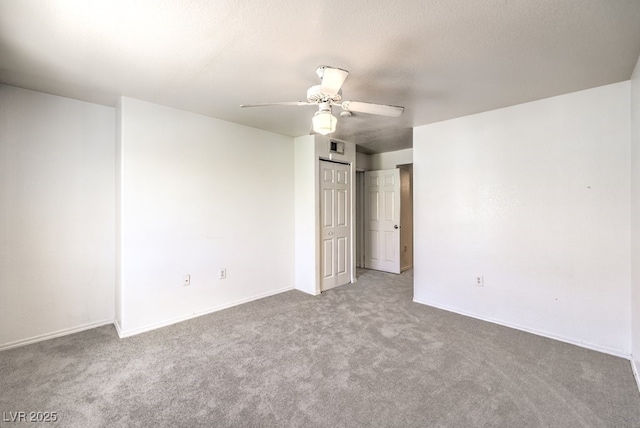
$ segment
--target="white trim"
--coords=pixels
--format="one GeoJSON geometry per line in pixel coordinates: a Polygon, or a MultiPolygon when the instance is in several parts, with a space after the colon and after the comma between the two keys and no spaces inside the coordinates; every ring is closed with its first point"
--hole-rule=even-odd
{"type": "Polygon", "coordinates": [[[113,324],[114,320],[113,319],[109,319],[86,324],[71,328],[59,330],[57,331],[15,341],[0,345],[0,351],[6,350],[23,346],[51,339],[76,333],[106,325],[113,324]]]}
{"type": "Polygon", "coordinates": [[[155,323],[131,330],[123,330],[117,326],[116,328],[120,338],[124,338],[129,337],[171,325],[201,316],[239,305],[295,289],[294,287],[286,287],[281,289],[275,290],[224,304],[186,315],[155,323]]]}
{"type": "Polygon", "coordinates": [[[311,292],[304,290],[300,289],[296,289],[296,290],[304,293],[311,296],[317,296],[321,294],[322,294],[322,292],[317,290],[315,292],[311,292]]]}
{"type": "Polygon", "coordinates": [[[630,355],[619,350],[589,343],[537,330],[517,325],[463,311],[454,308],[419,300],[414,298],[413,302],[433,307],[455,313],[488,322],[519,330],[540,336],[567,343],[581,347],[630,360],[630,355]]]}
{"type": "Polygon", "coordinates": [[[630,361],[633,373],[639,391],[640,393],[640,370],[637,363],[634,360],[631,356],[630,361]]]}
{"type": "Polygon", "coordinates": [[[122,337],[122,329],[117,319],[118,318],[114,319],[113,323],[119,337],[122,337]]]}

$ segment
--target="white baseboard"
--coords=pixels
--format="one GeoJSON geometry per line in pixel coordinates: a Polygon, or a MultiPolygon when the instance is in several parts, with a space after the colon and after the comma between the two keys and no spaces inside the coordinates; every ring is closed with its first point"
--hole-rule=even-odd
{"type": "Polygon", "coordinates": [[[494,319],[463,311],[453,308],[416,299],[412,300],[417,303],[451,312],[500,325],[540,336],[563,342],[578,346],[584,348],[627,359],[630,360],[630,355],[619,350],[589,343],[545,332],[514,324],[509,323],[494,319]]]}
{"type": "Polygon", "coordinates": [[[285,288],[279,289],[256,295],[213,307],[187,315],[178,317],[155,323],[149,324],[145,326],[129,330],[124,330],[116,323],[116,329],[120,338],[124,338],[129,337],[178,323],[184,321],[215,312],[242,304],[257,300],[284,292],[295,289],[292,287],[287,287],[285,288]]]}
{"type": "Polygon", "coordinates": [[[640,368],[638,363],[632,357],[630,360],[632,369],[636,383],[638,387],[639,393],[640,391],[640,368]]]}
{"type": "Polygon", "coordinates": [[[308,295],[315,296],[317,296],[321,294],[321,291],[319,290],[315,290],[314,292],[310,292],[306,290],[295,288],[294,289],[296,290],[304,293],[308,295]]]}
{"type": "Polygon", "coordinates": [[[27,345],[51,339],[72,334],[106,325],[112,324],[115,320],[109,319],[96,322],[90,323],[75,327],[61,330],[15,341],[0,345],[0,351],[10,349],[27,345]]]}
{"type": "Polygon", "coordinates": [[[114,326],[119,337],[122,337],[122,329],[116,317],[113,322],[114,326]]]}

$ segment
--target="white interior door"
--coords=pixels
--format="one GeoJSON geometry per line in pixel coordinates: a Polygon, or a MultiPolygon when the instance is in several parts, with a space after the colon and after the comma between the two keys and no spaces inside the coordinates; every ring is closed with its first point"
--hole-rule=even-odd
{"type": "Polygon", "coordinates": [[[396,168],[387,170],[365,171],[365,268],[378,270],[400,274],[400,265],[400,170],[396,168]]]}
{"type": "Polygon", "coordinates": [[[326,161],[320,161],[320,186],[321,198],[320,203],[321,217],[321,290],[325,291],[331,288],[348,283],[351,279],[351,199],[350,166],[326,161]]]}

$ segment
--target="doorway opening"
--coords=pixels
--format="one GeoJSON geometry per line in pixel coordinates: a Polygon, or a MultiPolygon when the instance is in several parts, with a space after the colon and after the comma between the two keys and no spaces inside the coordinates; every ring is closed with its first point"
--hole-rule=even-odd
{"type": "Polygon", "coordinates": [[[356,267],[384,271],[398,274],[413,267],[413,164],[401,164],[394,168],[386,170],[364,171],[357,171],[355,188],[356,220],[355,230],[356,234],[356,267]]]}

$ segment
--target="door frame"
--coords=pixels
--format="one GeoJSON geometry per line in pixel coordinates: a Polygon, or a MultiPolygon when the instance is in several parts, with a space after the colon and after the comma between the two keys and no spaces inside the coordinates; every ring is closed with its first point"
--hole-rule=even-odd
{"type": "Polygon", "coordinates": [[[400,222],[401,226],[400,239],[400,246],[401,262],[400,267],[402,272],[413,268],[413,259],[414,261],[413,225],[413,163],[396,165],[400,169],[401,179],[401,217],[400,222]],[[408,189],[404,189],[404,179],[403,174],[406,174],[408,181],[408,189]]]}
{"type": "Polygon", "coordinates": [[[331,156],[327,157],[321,156],[317,158],[316,167],[316,211],[317,215],[316,226],[316,240],[317,246],[316,255],[316,294],[322,293],[322,274],[321,270],[323,261],[322,256],[322,240],[321,211],[322,207],[321,194],[321,162],[327,162],[345,165],[349,167],[349,198],[350,208],[348,212],[350,224],[349,227],[349,243],[348,250],[351,254],[348,267],[350,280],[350,283],[356,283],[355,254],[355,196],[356,192],[355,185],[355,163],[350,161],[333,159],[331,156]]]}
{"type": "Polygon", "coordinates": [[[355,243],[356,253],[355,266],[357,268],[365,268],[365,246],[364,242],[365,222],[364,189],[365,181],[365,170],[356,170],[355,173],[356,178],[355,183],[355,192],[354,199],[356,204],[355,211],[355,223],[354,227],[355,231],[355,243]]]}

